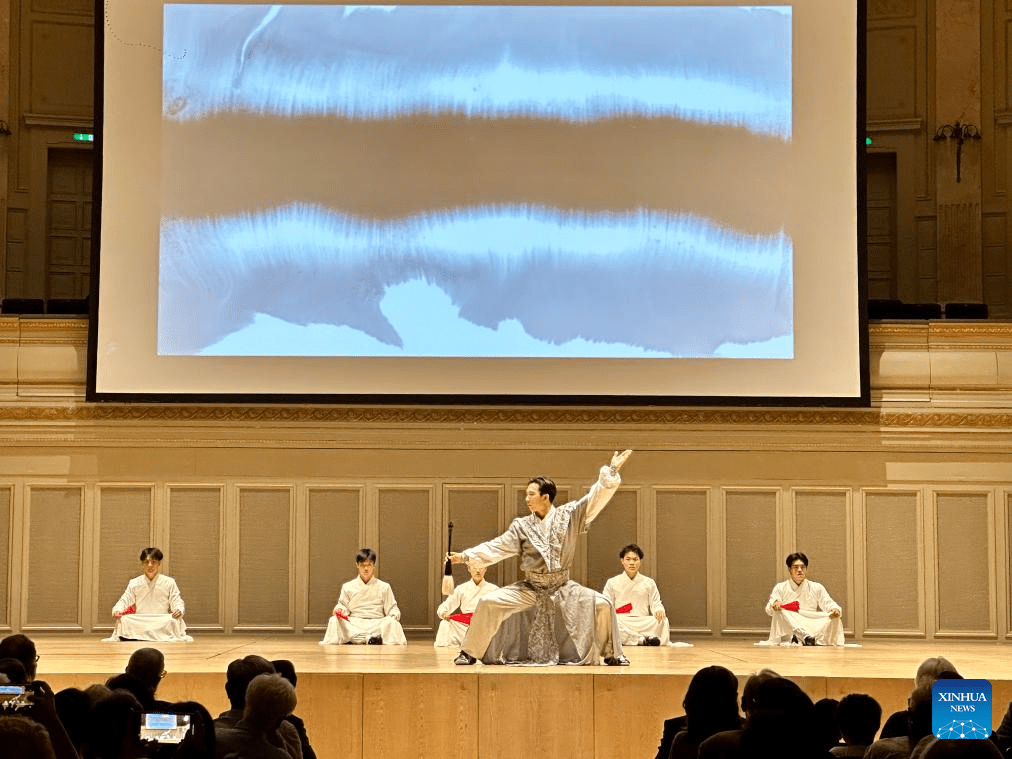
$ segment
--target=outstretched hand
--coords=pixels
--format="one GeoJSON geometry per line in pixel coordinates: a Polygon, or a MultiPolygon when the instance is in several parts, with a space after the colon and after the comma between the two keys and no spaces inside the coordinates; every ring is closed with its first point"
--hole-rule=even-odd
{"type": "Polygon", "coordinates": [[[632,455],[633,451],[630,449],[620,452],[617,451],[614,453],[610,463],[610,467],[617,471],[619,471],[628,458],[632,455]]]}

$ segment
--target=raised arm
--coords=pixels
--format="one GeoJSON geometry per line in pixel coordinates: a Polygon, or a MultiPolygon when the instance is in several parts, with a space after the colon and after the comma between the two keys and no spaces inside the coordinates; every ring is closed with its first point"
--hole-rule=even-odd
{"type": "Polygon", "coordinates": [[[586,497],[586,509],[585,524],[589,525],[601,512],[611,499],[621,482],[619,471],[626,461],[632,454],[632,450],[626,450],[621,452],[616,451],[613,455],[609,464],[601,468],[598,479],[586,497]]]}

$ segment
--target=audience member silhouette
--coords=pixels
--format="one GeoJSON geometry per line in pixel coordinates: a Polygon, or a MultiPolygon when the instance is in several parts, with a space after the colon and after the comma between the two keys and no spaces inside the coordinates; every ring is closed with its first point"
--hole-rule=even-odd
{"type": "Polygon", "coordinates": [[[882,709],[878,702],[868,694],[848,694],[841,699],[837,711],[837,724],[844,744],[831,749],[831,754],[839,759],[861,759],[869,745],[873,742],[881,724],[882,709]]]}
{"type": "Polygon", "coordinates": [[[730,670],[720,666],[709,666],[697,671],[690,682],[683,701],[686,719],[686,727],[674,736],[668,755],[671,759],[696,759],[700,742],[717,733],[741,728],[741,720],[738,709],[738,679],[730,670]]]}
{"type": "Polygon", "coordinates": [[[922,738],[931,734],[931,720],[932,690],[931,683],[926,682],[914,687],[908,699],[907,720],[908,724],[907,735],[881,738],[870,745],[864,755],[866,759],[909,759],[913,749],[922,738]]]}
{"type": "Polygon", "coordinates": [[[223,759],[289,759],[289,754],[273,742],[272,737],[276,735],[286,716],[292,713],[297,703],[294,686],[278,674],[259,674],[249,683],[243,717],[232,728],[224,728],[216,731],[217,755],[223,759]]]}
{"type": "Polygon", "coordinates": [[[26,717],[15,715],[9,716],[0,716],[0,742],[4,756],[15,757],[19,759],[56,759],[56,757],[47,730],[37,722],[26,717]]]}
{"type": "MultiPolygon", "coordinates": [[[[700,759],[721,759],[741,756],[742,739],[744,734],[744,727],[716,733],[700,743],[698,755],[700,759]]],[[[755,699],[759,686],[768,681],[779,678],[778,674],[768,669],[764,669],[749,677],[742,690],[741,707],[747,721],[755,706],[755,699]]]]}
{"type": "MultiPolygon", "coordinates": [[[[285,721],[292,724],[299,736],[303,759],[317,759],[315,752],[310,745],[304,721],[293,713],[285,717],[285,721]]],[[[283,659],[272,661],[276,671],[291,684],[293,688],[297,687],[297,676],[292,661],[283,659]]]]}
{"type": "Polygon", "coordinates": [[[56,693],[54,697],[54,706],[58,716],[78,754],[83,756],[89,728],[89,715],[91,703],[87,693],[79,688],[66,688],[56,693]]]}
{"type": "MultiPolygon", "coordinates": [[[[947,659],[943,657],[931,657],[921,662],[915,673],[914,687],[925,684],[930,685],[944,673],[953,673],[958,674],[956,667],[947,659]]],[[[899,737],[907,735],[909,714],[907,709],[893,713],[888,717],[881,731],[880,738],[888,738],[899,737]]]]}
{"type": "Polygon", "coordinates": [[[841,735],[837,721],[837,712],[839,700],[831,698],[824,698],[814,703],[814,727],[816,739],[820,750],[828,752],[840,742],[841,735]]]}
{"type": "MultiPolygon", "coordinates": [[[[248,685],[260,674],[275,674],[273,664],[265,658],[255,655],[249,655],[241,659],[234,660],[229,664],[226,674],[225,688],[231,708],[218,716],[214,721],[217,739],[223,729],[235,727],[243,718],[246,704],[248,685]]],[[[286,722],[281,722],[274,735],[268,736],[272,745],[282,749],[293,759],[302,759],[301,743],[294,726],[286,722]]],[[[225,755],[220,744],[216,749],[217,759],[222,759],[225,755]]]]}

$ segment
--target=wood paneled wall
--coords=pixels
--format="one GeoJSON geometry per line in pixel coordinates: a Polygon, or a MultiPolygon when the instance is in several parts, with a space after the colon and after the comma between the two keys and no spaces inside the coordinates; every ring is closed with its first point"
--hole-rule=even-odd
{"type": "MultiPolygon", "coordinates": [[[[128,579],[138,573],[137,555],[143,546],[159,545],[167,551],[163,570],[177,579],[188,605],[187,621],[194,630],[227,631],[275,630],[322,634],[341,582],[354,576],[354,554],[362,544],[379,550],[378,574],[394,586],[406,628],[417,637],[433,634],[446,518],[454,518],[457,549],[499,533],[514,515],[505,494],[520,492],[526,483],[514,478],[403,480],[393,477],[351,481],[278,477],[262,482],[223,480],[199,485],[160,482],[42,481],[9,477],[0,491],[0,548],[17,562],[0,582],[0,615],[6,629],[108,631],[112,625],[109,611],[128,579]]],[[[676,636],[761,635],[768,625],[763,608],[770,587],[785,576],[784,555],[798,548],[811,558],[810,577],[823,582],[845,609],[845,627],[850,637],[1009,638],[1009,555],[1012,491],[1004,482],[955,489],[951,483],[926,483],[917,488],[888,489],[842,486],[838,483],[754,487],[728,484],[688,489],[669,482],[643,482],[632,459],[625,484],[585,538],[574,571],[575,578],[597,588],[620,570],[617,550],[633,541],[647,549],[644,571],[657,579],[676,636]]],[[[501,584],[517,578],[516,562],[493,568],[489,577],[501,584]]],[[[565,489],[579,494],[587,483],[572,481],[565,489]]],[[[234,451],[237,461],[250,454],[234,451]]]]}

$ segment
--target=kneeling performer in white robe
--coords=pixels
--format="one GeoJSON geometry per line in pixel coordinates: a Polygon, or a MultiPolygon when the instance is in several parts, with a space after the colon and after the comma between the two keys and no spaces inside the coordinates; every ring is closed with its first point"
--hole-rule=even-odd
{"type": "Polygon", "coordinates": [[[131,640],[165,642],[181,641],[190,642],[193,638],[188,635],[182,618],[186,608],[174,578],[159,574],[163,554],[158,548],[150,547],[142,550],[140,557],[143,574],[130,580],[125,591],[111,610],[116,622],[114,630],[108,641],[131,640]]]}
{"type": "Polygon", "coordinates": [[[356,556],[358,577],[343,584],[322,644],[379,644],[406,645],[407,641],[399,621],[400,613],[390,585],[374,576],[376,555],[372,549],[362,548],[356,556]]]}
{"type": "Polygon", "coordinates": [[[603,593],[612,603],[615,608],[623,645],[638,646],[651,646],[668,645],[670,641],[669,625],[655,580],[638,573],[644,553],[637,544],[629,544],[618,553],[625,572],[606,581],[603,593]]]}
{"type": "Polygon", "coordinates": [[[766,613],[772,617],[771,629],[767,643],[772,645],[795,642],[805,645],[824,645],[843,646],[845,642],[842,621],[842,607],[833,600],[822,585],[807,579],[808,557],[800,552],[791,554],[785,559],[791,578],[775,585],[765,608],[766,613]]]}
{"type": "Polygon", "coordinates": [[[456,586],[452,592],[439,606],[436,611],[440,621],[434,644],[435,647],[452,647],[457,648],[461,645],[469,624],[469,618],[473,613],[480,598],[493,591],[500,587],[485,580],[486,567],[468,566],[472,579],[456,586]],[[467,617],[468,621],[453,618],[458,616],[467,617]],[[453,614],[459,610],[460,614],[453,614]]]}

